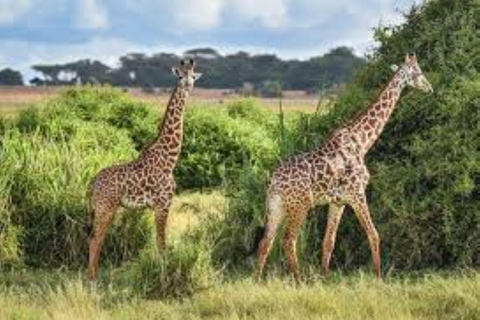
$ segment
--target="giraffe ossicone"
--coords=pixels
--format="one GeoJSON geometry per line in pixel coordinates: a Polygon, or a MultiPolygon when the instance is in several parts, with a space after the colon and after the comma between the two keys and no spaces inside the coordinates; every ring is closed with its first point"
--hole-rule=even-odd
{"type": "Polygon", "coordinates": [[[185,104],[189,94],[200,74],[195,72],[195,63],[191,58],[187,63],[182,60],[180,66],[172,69],[178,78],[177,84],[174,88],[167,106],[163,120],[160,124],[157,138],[142,150],[138,158],[131,162],[114,166],[101,170],[92,181],[89,192],[89,197],[91,213],[91,224],[92,228],[89,243],[89,255],[88,278],[93,281],[97,276],[98,262],[101,248],[103,244],[107,230],[117,210],[121,207],[138,209],[147,207],[155,211],[157,249],[161,252],[165,245],[165,236],[168,213],[172,197],[176,186],[173,174],[181,149],[183,130],[183,117],[185,104]]]}
{"type": "Polygon", "coordinates": [[[282,245],[287,258],[288,267],[298,281],[301,277],[296,252],[296,241],[299,229],[309,210],[318,205],[329,204],[326,228],[322,246],[322,270],[327,275],[336,237],[337,231],[345,206],[350,205],[367,235],[376,276],[380,279],[380,238],[372,220],[365,195],[365,191],[370,175],[364,161],[365,155],[378,138],[390,116],[404,88],[408,86],[427,92],[433,92],[432,87],[421,71],[415,55],[407,54],[402,65],[392,68],[394,74],[376,101],[371,104],[361,114],[345,125],[334,131],[323,145],[309,152],[297,155],[283,162],[273,171],[267,193],[266,208],[267,208],[265,230],[257,250],[258,259],[254,278],[259,280],[278,228],[284,219],[285,223],[282,245]]]}

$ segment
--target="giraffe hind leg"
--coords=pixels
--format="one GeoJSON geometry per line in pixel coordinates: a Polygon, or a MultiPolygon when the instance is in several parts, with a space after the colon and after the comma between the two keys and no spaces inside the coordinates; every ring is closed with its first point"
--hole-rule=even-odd
{"type": "Polygon", "coordinates": [[[257,281],[260,279],[267,258],[275,237],[278,228],[283,219],[284,213],[283,214],[282,201],[280,195],[274,195],[268,197],[267,202],[267,222],[265,227],[263,236],[259,244],[257,251],[257,265],[254,274],[254,280],[257,281]]]}

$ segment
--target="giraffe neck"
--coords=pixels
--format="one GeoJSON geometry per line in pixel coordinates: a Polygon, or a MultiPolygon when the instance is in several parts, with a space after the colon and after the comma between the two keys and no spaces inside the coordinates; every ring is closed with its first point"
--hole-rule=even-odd
{"type": "Polygon", "coordinates": [[[373,103],[355,119],[352,122],[347,128],[355,137],[355,139],[359,145],[361,154],[365,155],[379,137],[390,117],[398,101],[402,91],[405,87],[406,83],[399,72],[396,72],[380,94],[377,100],[373,103]]]}
{"type": "Polygon", "coordinates": [[[183,135],[183,117],[185,104],[188,97],[189,92],[184,88],[176,86],[173,91],[166,109],[163,120],[158,127],[159,135],[141,154],[152,154],[156,155],[157,163],[161,163],[163,170],[169,170],[173,171],[180,153],[183,135]]]}

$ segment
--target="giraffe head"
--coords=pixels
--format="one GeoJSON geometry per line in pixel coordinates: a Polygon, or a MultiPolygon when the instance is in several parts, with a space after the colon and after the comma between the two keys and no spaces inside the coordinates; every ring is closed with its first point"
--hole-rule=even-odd
{"type": "Polygon", "coordinates": [[[195,67],[195,63],[193,59],[189,59],[188,63],[181,59],[180,67],[172,67],[172,71],[178,78],[178,86],[185,89],[189,90],[193,89],[195,81],[199,79],[202,74],[194,72],[195,67]]]}
{"type": "Polygon", "coordinates": [[[399,67],[396,65],[392,65],[392,71],[398,72],[407,85],[421,90],[425,92],[433,92],[433,89],[431,85],[424,75],[419,65],[415,54],[407,54],[405,58],[405,62],[399,67]]]}

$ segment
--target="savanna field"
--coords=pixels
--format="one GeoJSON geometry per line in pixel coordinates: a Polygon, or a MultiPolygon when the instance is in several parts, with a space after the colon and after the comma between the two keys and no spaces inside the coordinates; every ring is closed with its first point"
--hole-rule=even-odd
{"type": "Polygon", "coordinates": [[[167,247],[162,256],[155,253],[153,213],[125,210],[117,214],[102,251],[99,281],[95,286],[86,282],[87,248],[87,224],[86,193],[90,181],[101,168],[134,159],[145,145],[155,137],[167,100],[153,95],[132,96],[112,87],[82,86],[58,90],[7,92],[0,96],[0,198],[0,319],[401,319],[480,319],[480,73],[478,23],[480,16],[478,1],[463,1],[430,1],[407,14],[405,25],[374,31],[379,45],[368,58],[367,63],[337,96],[322,97],[320,102],[283,100],[281,113],[277,99],[241,98],[214,100],[193,95],[187,105],[182,151],[175,173],[178,189],[169,215],[167,247]],[[326,208],[313,209],[303,226],[297,246],[304,282],[296,285],[287,271],[280,241],[276,241],[268,260],[264,282],[252,282],[258,227],[263,226],[265,191],[269,173],[283,159],[321,144],[334,129],[345,123],[374,100],[383,84],[391,77],[390,64],[400,63],[409,49],[414,48],[422,69],[436,91],[431,95],[407,88],[382,135],[366,158],[371,177],[367,195],[372,216],[380,234],[383,281],[374,279],[367,238],[351,210],[347,210],[340,226],[329,279],[321,278],[319,257],[326,219],[326,208]]]}

